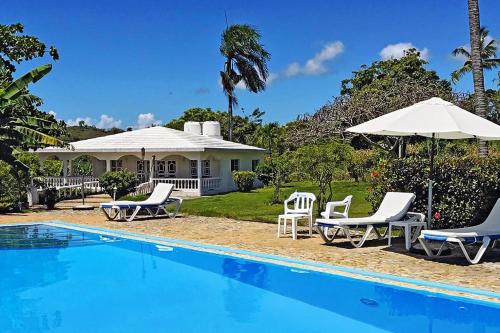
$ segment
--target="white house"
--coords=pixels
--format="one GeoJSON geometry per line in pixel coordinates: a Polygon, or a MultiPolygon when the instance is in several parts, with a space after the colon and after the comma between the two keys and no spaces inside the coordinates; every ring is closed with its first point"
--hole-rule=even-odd
{"type": "Polygon", "coordinates": [[[92,162],[94,177],[98,177],[105,172],[126,169],[136,173],[140,182],[151,181],[155,184],[159,182],[172,183],[176,189],[187,195],[205,195],[231,191],[236,190],[230,173],[237,170],[254,170],[265,154],[265,149],[223,140],[220,133],[220,125],[218,122],[186,122],[183,131],[176,130],[160,126],[130,131],[71,143],[69,148],[61,148],[51,147],[35,151],[42,160],[49,159],[63,160],[63,177],[56,179],[61,185],[70,183],[72,174],[72,161],[83,155],[89,156],[92,162]]]}

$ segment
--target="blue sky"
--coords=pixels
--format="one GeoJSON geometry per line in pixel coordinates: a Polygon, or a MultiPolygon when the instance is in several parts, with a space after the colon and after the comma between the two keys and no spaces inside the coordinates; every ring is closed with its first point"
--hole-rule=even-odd
{"type": "MultiPolygon", "coordinates": [[[[226,110],[227,102],[219,84],[219,72],[223,65],[223,59],[219,53],[220,35],[225,26],[224,11],[230,23],[246,23],[256,26],[263,36],[262,40],[272,56],[269,67],[273,79],[264,93],[254,94],[241,90],[237,90],[240,106],[236,113],[241,114],[243,108],[249,112],[257,107],[266,112],[265,120],[284,122],[292,120],[302,113],[312,113],[339,92],[340,81],[350,76],[351,72],[384,56],[394,56],[409,44],[423,51],[429,62],[428,66],[446,78],[461,62],[449,56],[452,49],[468,43],[467,0],[430,0],[408,1],[395,0],[307,1],[149,1],[110,0],[90,1],[61,1],[17,0],[2,8],[0,19],[1,24],[23,22],[26,33],[38,36],[43,41],[58,48],[61,59],[54,63],[53,71],[31,89],[45,100],[43,110],[56,112],[58,118],[68,121],[82,118],[100,126],[141,127],[158,121],[165,122],[180,115],[186,108],[198,106],[226,110]]],[[[480,0],[481,23],[489,28],[493,36],[500,36],[500,0],[480,0]]],[[[48,61],[48,57],[21,65],[17,74],[48,61]]],[[[469,75],[455,89],[467,91],[473,89],[469,75]]],[[[493,72],[486,75],[486,86],[493,87],[493,72]]]]}

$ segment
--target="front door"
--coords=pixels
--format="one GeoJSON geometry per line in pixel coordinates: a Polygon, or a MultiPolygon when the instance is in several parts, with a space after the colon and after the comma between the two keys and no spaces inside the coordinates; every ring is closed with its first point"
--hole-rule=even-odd
{"type": "Polygon", "coordinates": [[[170,178],[175,178],[176,174],[176,161],[174,160],[168,160],[167,163],[167,177],[170,178]]]}

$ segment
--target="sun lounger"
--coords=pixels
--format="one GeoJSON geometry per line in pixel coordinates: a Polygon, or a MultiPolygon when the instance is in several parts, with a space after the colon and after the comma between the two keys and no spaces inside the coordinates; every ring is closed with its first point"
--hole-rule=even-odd
{"type": "Polygon", "coordinates": [[[338,218],[334,219],[328,218],[317,219],[315,225],[321,237],[327,244],[332,243],[341,230],[354,247],[360,247],[364,244],[371,232],[375,233],[378,239],[382,239],[386,237],[388,227],[390,222],[405,220],[412,220],[417,218],[421,218],[421,214],[413,213],[409,213],[408,211],[415,198],[414,193],[388,192],[385,196],[377,211],[372,216],[355,218],[338,218]],[[358,227],[366,227],[366,231],[359,241],[354,240],[351,228],[356,228],[358,227]],[[382,234],[376,229],[380,227],[385,227],[386,231],[382,234]]]}
{"type": "Polygon", "coordinates": [[[434,258],[440,256],[442,252],[447,246],[451,246],[457,243],[468,262],[472,264],[476,264],[480,261],[486,250],[490,244],[495,245],[496,240],[500,239],[500,199],[498,199],[491,212],[483,223],[476,226],[463,228],[440,230],[422,230],[419,240],[428,256],[434,258]],[[475,244],[482,244],[473,259],[465,247],[468,245],[472,245],[475,244]],[[443,242],[440,247],[435,254],[429,246],[429,241],[443,242]]]}
{"type": "Polygon", "coordinates": [[[182,198],[175,198],[170,196],[173,190],[174,185],[163,183],[157,184],[149,198],[143,201],[114,201],[107,203],[103,203],[99,206],[109,220],[121,220],[132,221],[142,209],[143,210],[147,211],[148,215],[141,215],[141,217],[154,217],[167,216],[173,218],[176,216],[182,203],[182,198]],[[166,210],[166,206],[170,204],[175,204],[176,206],[174,212],[170,213],[166,210]],[[132,213],[128,217],[127,213],[132,210],[132,213]]]}

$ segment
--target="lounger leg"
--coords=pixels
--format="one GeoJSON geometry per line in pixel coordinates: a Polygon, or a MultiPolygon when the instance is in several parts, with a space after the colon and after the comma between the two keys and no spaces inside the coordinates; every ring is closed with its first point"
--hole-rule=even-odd
{"type": "Polygon", "coordinates": [[[183,200],[182,198],[175,198],[174,200],[176,204],[176,207],[173,213],[169,214],[170,219],[171,218],[175,218],[177,215],[179,211],[182,204],[183,200]]]}
{"type": "Polygon", "coordinates": [[[447,247],[446,245],[447,241],[443,242],[442,243],[440,247],[436,253],[435,254],[429,246],[428,242],[425,241],[425,239],[419,237],[418,239],[423,248],[428,256],[432,258],[435,258],[440,256],[443,250],[447,247]]]}
{"type": "Polygon", "coordinates": [[[293,217],[292,219],[291,217],[292,231],[292,237],[295,241],[297,238],[297,218],[293,217]]]}
{"type": "Polygon", "coordinates": [[[481,259],[489,245],[491,240],[488,236],[484,236],[486,237],[483,237],[483,241],[481,246],[473,259],[471,259],[465,247],[461,241],[457,241],[465,257],[469,263],[473,264],[477,264],[481,259]]]}
{"type": "Polygon", "coordinates": [[[102,212],[104,213],[108,220],[114,220],[118,214],[119,212],[112,208],[101,208],[102,212]]]}
{"type": "Polygon", "coordinates": [[[339,227],[333,227],[335,230],[334,234],[330,237],[328,235],[329,227],[324,227],[317,225],[316,228],[318,232],[318,233],[326,244],[331,244],[334,240],[338,234],[341,230],[339,227]]]}
{"type": "Polygon", "coordinates": [[[357,242],[352,238],[348,227],[344,227],[344,232],[346,236],[350,242],[354,247],[358,248],[362,247],[364,243],[367,239],[369,235],[372,231],[376,231],[375,232],[379,238],[381,237],[377,230],[372,225],[368,225],[364,234],[361,239],[357,242]]]}
{"type": "Polygon", "coordinates": [[[281,220],[283,219],[280,217],[278,217],[278,227],[277,238],[280,238],[281,220]]]}
{"type": "Polygon", "coordinates": [[[141,208],[141,206],[137,206],[134,211],[129,218],[126,218],[125,216],[125,220],[129,222],[132,221],[140,210],[141,208]]]}

